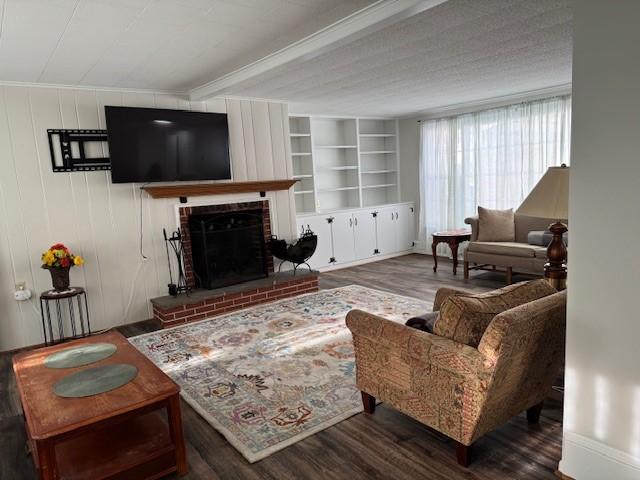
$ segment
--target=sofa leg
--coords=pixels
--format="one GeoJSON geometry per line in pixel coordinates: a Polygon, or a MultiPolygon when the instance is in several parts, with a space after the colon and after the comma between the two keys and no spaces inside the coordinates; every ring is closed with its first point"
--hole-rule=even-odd
{"type": "Polygon", "coordinates": [[[373,414],[375,410],[376,402],[375,397],[374,397],[363,391],[361,393],[364,410],[365,412],[369,414],[373,414]]]}
{"type": "Polygon", "coordinates": [[[472,445],[468,446],[458,442],[454,442],[456,443],[456,455],[458,464],[464,467],[468,467],[471,463],[472,445]]]}
{"type": "Polygon", "coordinates": [[[540,416],[543,408],[543,401],[538,404],[533,406],[528,409],[526,414],[528,423],[531,424],[535,424],[539,423],[540,416]]]}
{"type": "Polygon", "coordinates": [[[507,267],[507,284],[510,285],[513,283],[513,271],[512,267],[507,267]]]}
{"type": "Polygon", "coordinates": [[[464,279],[467,280],[469,279],[469,262],[465,260],[463,264],[464,275],[464,279]]]}

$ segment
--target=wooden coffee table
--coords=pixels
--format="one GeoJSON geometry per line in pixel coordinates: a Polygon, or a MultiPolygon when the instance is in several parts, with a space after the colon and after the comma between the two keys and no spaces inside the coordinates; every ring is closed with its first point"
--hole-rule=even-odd
{"type": "Polygon", "coordinates": [[[13,364],[25,419],[28,441],[41,480],[70,479],[156,479],[173,472],[183,475],[188,471],[181,422],[179,386],[134,347],[119,332],[114,331],[20,354],[14,357],[13,364]],[[84,369],[113,363],[130,363],[138,368],[138,375],[128,384],[105,393],[83,398],[62,398],[54,393],[53,386],[59,379],[84,369]],[[118,351],[110,357],[87,366],[63,369],[53,369],[43,366],[44,359],[53,352],[79,345],[98,342],[107,342],[117,345],[118,351]]]}
{"type": "Polygon", "coordinates": [[[434,263],[433,271],[437,272],[437,261],[436,248],[439,243],[447,243],[452,251],[453,263],[453,274],[457,275],[458,257],[458,247],[462,242],[471,240],[471,231],[467,229],[456,229],[454,230],[441,231],[432,234],[433,239],[432,244],[432,252],[434,263]]]}

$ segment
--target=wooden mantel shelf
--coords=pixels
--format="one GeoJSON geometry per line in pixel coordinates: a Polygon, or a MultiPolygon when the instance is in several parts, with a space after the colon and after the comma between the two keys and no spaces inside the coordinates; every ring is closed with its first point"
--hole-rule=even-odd
{"type": "Polygon", "coordinates": [[[143,188],[152,198],[170,198],[198,196],[241,193],[274,191],[281,190],[287,190],[293,186],[297,180],[291,179],[283,179],[281,180],[275,180],[244,182],[226,182],[207,184],[191,184],[163,186],[144,186],[143,188]]]}

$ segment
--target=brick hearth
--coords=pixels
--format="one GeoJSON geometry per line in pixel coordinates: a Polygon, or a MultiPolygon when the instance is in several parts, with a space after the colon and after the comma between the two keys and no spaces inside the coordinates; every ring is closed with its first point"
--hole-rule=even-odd
{"type": "Polygon", "coordinates": [[[299,271],[295,276],[290,272],[277,273],[264,278],[213,290],[196,290],[188,298],[185,294],[177,297],[168,296],[152,299],[154,318],[162,328],[167,328],[182,324],[214,317],[221,314],[280,299],[318,291],[318,272],[314,271],[310,272],[299,271]]]}

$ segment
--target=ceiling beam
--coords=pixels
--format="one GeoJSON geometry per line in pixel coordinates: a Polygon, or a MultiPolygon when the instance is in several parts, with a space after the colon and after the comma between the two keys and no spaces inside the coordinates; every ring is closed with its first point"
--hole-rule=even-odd
{"type": "Polygon", "coordinates": [[[351,41],[384,27],[446,2],[448,0],[379,0],[371,5],[340,20],[286,47],[203,85],[190,90],[190,99],[196,101],[202,100],[225,93],[225,89],[292,61],[305,57],[310,58],[338,45],[346,40],[351,41]]]}

